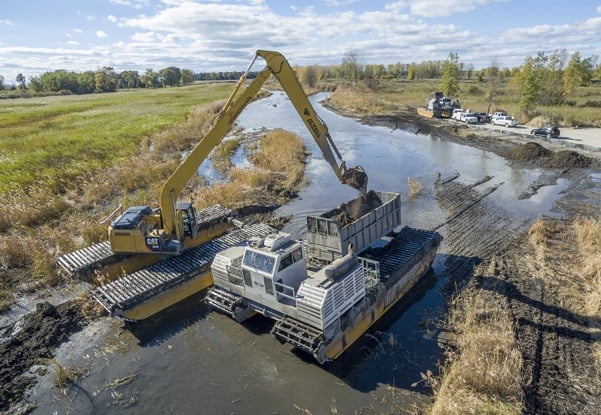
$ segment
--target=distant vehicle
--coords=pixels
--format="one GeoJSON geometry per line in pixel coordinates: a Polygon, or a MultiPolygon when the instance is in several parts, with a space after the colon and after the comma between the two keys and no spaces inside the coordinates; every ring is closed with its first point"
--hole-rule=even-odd
{"type": "Polygon", "coordinates": [[[478,118],[472,113],[468,111],[463,112],[460,116],[460,120],[468,124],[474,124],[478,123],[478,118]]]}
{"type": "Polygon", "coordinates": [[[476,117],[478,119],[478,123],[489,123],[491,120],[491,116],[483,112],[476,112],[471,114],[476,117]]]}
{"type": "Polygon", "coordinates": [[[452,114],[451,118],[456,120],[461,121],[462,113],[463,115],[464,110],[460,108],[456,108],[452,110],[452,114]]]}
{"type": "Polygon", "coordinates": [[[500,117],[505,117],[509,115],[507,113],[503,111],[499,111],[492,114],[490,118],[490,122],[492,123],[492,121],[500,117]]]}
{"type": "Polygon", "coordinates": [[[494,125],[501,125],[507,127],[513,127],[517,126],[518,122],[513,118],[510,116],[500,116],[494,119],[490,122],[494,125]]]}
{"type": "Polygon", "coordinates": [[[531,130],[530,134],[534,136],[543,136],[549,138],[556,138],[560,136],[560,131],[558,127],[556,126],[552,126],[554,127],[545,127],[533,129],[531,130]]]}

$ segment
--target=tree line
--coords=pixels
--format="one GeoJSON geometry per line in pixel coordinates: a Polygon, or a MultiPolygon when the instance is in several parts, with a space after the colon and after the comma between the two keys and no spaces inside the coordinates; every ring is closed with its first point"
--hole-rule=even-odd
{"type": "MultiPolygon", "coordinates": [[[[472,64],[464,64],[456,53],[451,52],[446,60],[423,61],[419,63],[361,64],[358,51],[351,50],[346,53],[340,65],[312,65],[295,68],[303,84],[312,88],[318,81],[345,80],[356,85],[360,79],[370,88],[375,88],[380,80],[391,79],[440,79],[440,88],[449,96],[454,96],[458,91],[458,82],[462,79],[475,79],[488,84],[487,95],[492,100],[500,83],[510,79],[520,90],[520,109],[527,111],[537,104],[554,105],[562,102],[578,86],[591,84],[593,80],[601,78],[601,67],[597,56],[583,58],[578,51],[569,56],[566,50],[559,50],[548,55],[540,51],[535,57],[527,56],[521,66],[512,68],[501,68],[494,58],[489,67],[476,70],[472,64]]],[[[115,91],[119,89],[172,87],[189,84],[195,81],[237,80],[242,75],[242,71],[228,71],[195,73],[191,70],[171,66],[157,71],[148,68],[144,73],[129,70],[117,72],[111,67],[104,67],[95,71],[75,72],[57,70],[27,79],[20,73],[16,76],[17,88],[38,93],[69,93],[82,94],[115,91]]],[[[4,79],[0,74],[0,89],[4,89],[4,79]]],[[[253,79],[256,71],[247,76],[253,79]]]]}

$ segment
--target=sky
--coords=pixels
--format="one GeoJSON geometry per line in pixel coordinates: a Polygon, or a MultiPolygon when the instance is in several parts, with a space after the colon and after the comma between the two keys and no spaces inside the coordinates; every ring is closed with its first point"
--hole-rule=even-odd
{"type": "Polygon", "coordinates": [[[601,54],[601,0],[359,0],[214,0],[210,1],[176,0],[31,0],[6,2],[0,6],[0,72],[5,84],[14,84],[19,72],[28,79],[56,69],[79,72],[110,66],[116,71],[137,70],[142,74],[148,69],[158,70],[170,66],[201,72],[245,70],[258,48],[282,52],[292,65],[338,65],[349,51],[356,52],[360,64],[380,64],[407,63],[446,59],[450,52],[457,53],[461,62],[477,69],[496,64],[501,67],[521,66],[525,57],[565,49],[569,55],[578,50],[583,58],[601,54]]]}

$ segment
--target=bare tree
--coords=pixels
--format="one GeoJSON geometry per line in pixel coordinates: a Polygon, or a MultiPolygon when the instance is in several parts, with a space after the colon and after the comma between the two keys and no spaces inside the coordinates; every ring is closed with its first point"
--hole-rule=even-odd
{"type": "Polygon", "coordinates": [[[358,78],[361,71],[361,66],[359,62],[358,52],[355,50],[351,50],[346,52],[343,58],[342,64],[343,68],[344,74],[354,81],[355,86],[359,85],[358,84],[358,78]]]}

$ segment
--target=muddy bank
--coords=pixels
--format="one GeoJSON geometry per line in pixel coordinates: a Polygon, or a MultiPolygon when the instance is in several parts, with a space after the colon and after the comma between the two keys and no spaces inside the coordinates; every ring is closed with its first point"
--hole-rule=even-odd
{"type": "Polygon", "coordinates": [[[394,114],[362,115],[344,109],[327,100],[322,105],[342,115],[355,118],[363,124],[387,127],[392,130],[401,129],[420,135],[428,135],[492,152],[511,161],[520,162],[527,162],[534,166],[546,168],[569,168],[573,167],[601,169],[601,154],[584,149],[578,148],[566,150],[561,144],[545,142],[543,144],[532,141],[531,137],[524,137],[517,134],[506,134],[449,121],[450,120],[428,119],[418,115],[414,108],[404,109],[399,108],[394,114]]]}
{"type": "Polygon", "coordinates": [[[0,354],[0,411],[6,411],[13,405],[20,402],[23,398],[25,390],[35,382],[35,377],[28,371],[35,365],[47,365],[53,360],[54,350],[64,342],[68,341],[71,335],[78,331],[90,321],[102,314],[101,308],[90,298],[82,298],[54,306],[47,302],[38,303],[35,311],[18,321],[4,328],[1,335],[0,354]]]}

